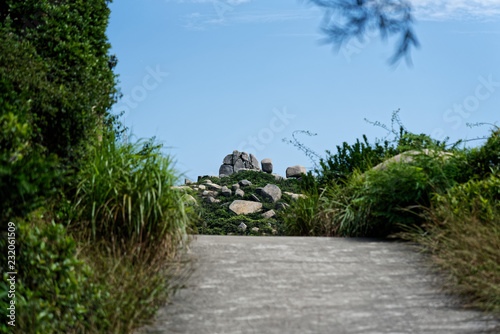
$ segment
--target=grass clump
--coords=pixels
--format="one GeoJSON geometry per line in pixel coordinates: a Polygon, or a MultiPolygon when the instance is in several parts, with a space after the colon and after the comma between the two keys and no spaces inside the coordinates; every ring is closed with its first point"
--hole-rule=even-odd
{"type": "Polygon", "coordinates": [[[428,220],[420,231],[408,236],[424,246],[432,255],[435,261],[448,275],[448,280],[446,286],[450,292],[457,293],[467,301],[469,306],[477,307],[500,314],[500,177],[498,173],[483,180],[472,180],[464,184],[457,185],[444,194],[435,196],[430,207],[427,212],[428,220]]]}
{"type": "Polygon", "coordinates": [[[181,198],[182,194],[171,188],[177,180],[169,158],[161,155],[159,151],[160,146],[143,143],[119,144],[113,133],[103,137],[101,144],[94,148],[89,160],[85,163],[78,177],[79,181],[76,188],[74,204],[70,213],[72,218],[68,226],[69,230],[80,241],[82,254],[94,268],[96,282],[110,295],[109,300],[103,303],[110,325],[109,330],[117,333],[129,331],[153,315],[160,304],[166,299],[176,283],[166,279],[182,275],[181,257],[188,240],[187,234],[194,214],[189,207],[185,207],[181,198]]]}
{"type": "Polygon", "coordinates": [[[103,240],[113,254],[136,251],[138,256],[142,256],[141,252],[151,252],[151,248],[165,247],[174,253],[177,247],[186,241],[186,234],[189,227],[189,209],[185,208],[180,193],[170,188],[178,180],[171,167],[172,161],[159,153],[159,146],[150,146],[139,143],[131,144],[121,144],[117,142],[114,133],[109,133],[93,150],[88,161],[84,164],[78,177],[79,181],[76,188],[75,203],[72,209],[72,219],[68,227],[73,231],[77,231],[82,240],[98,244],[103,240]]]}

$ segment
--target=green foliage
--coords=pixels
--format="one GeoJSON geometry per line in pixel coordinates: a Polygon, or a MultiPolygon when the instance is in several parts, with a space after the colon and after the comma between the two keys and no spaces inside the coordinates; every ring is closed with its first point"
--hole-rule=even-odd
{"type": "Polygon", "coordinates": [[[307,196],[300,198],[295,202],[291,202],[291,206],[289,210],[285,210],[282,214],[284,222],[284,230],[286,234],[291,235],[324,236],[332,236],[336,235],[336,229],[334,220],[332,218],[334,217],[328,209],[329,199],[324,190],[320,192],[315,191],[307,193],[307,196]]]}
{"type": "Polygon", "coordinates": [[[105,0],[78,1],[55,1],[51,0],[33,1],[6,0],[7,13],[0,23],[0,38],[4,44],[0,65],[1,77],[13,87],[5,93],[19,95],[18,104],[26,107],[23,111],[32,128],[32,140],[65,160],[74,161],[83,155],[86,144],[96,138],[96,130],[116,99],[115,76],[111,70],[117,61],[107,53],[110,47],[105,34],[110,11],[105,0]]]}
{"type": "Polygon", "coordinates": [[[500,255],[498,251],[500,247],[500,177],[494,174],[483,180],[472,180],[466,183],[457,185],[444,194],[435,196],[427,214],[428,220],[423,229],[409,236],[426,247],[427,251],[431,252],[436,262],[448,274],[447,287],[449,291],[460,295],[472,306],[495,312],[500,314],[500,255]]]}
{"type": "Polygon", "coordinates": [[[318,181],[322,184],[339,183],[346,180],[356,169],[363,172],[373,167],[388,158],[398,153],[394,147],[390,146],[387,140],[382,145],[378,142],[373,145],[369,143],[367,138],[364,134],[362,143],[358,138],[355,144],[351,145],[345,142],[341,146],[337,146],[337,153],[333,154],[327,150],[327,158],[319,160],[321,169],[317,171],[319,175],[318,181]]]}
{"type": "Polygon", "coordinates": [[[23,216],[45,202],[45,198],[54,194],[57,186],[61,181],[61,172],[58,168],[57,160],[52,156],[45,158],[40,148],[30,148],[29,135],[29,127],[27,123],[23,122],[12,112],[0,114],[0,195],[2,202],[0,209],[0,218],[1,226],[5,226],[8,220],[18,216],[23,216]]]}
{"type": "Polygon", "coordinates": [[[478,148],[469,151],[467,159],[470,177],[484,178],[494,170],[498,170],[500,167],[500,128],[497,128],[492,131],[485,144],[478,148]]]}
{"type": "Polygon", "coordinates": [[[157,247],[164,246],[174,251],[185,239],[190,223],[189,209],[184,207],[180,193],[171,188],[178,179],[172,169],[172,160],[159,154],[159,147],[144,145],[140,142],[136,143],[121,144],[116,141],[114,132],[104,135],[99,145],[94,147],[88,161],[82,164],[81,170],[78,176],[79,182],[77,186],[73,216],[70,228],[79,232],[81,237],[96,242],[103,242],[114,251],[125,250],[132,245],[142,245],[141,251],[146,253],[157,247]]]}
{"type": "MultiPolygon", "coordinates": [[[[50,223],[34,220],[35,224],[23,221],[16,222],[17,235],[16,240],[16,259],[18,271],[16,286],[16,327],[9,327],[14,329],[14,333],[82,333],[87,331],[97,323],[104,329],[108,323],[102,305],[107,296],[106,292],[100,290],[98,286],[92,283],[93,274],[89,267],[76,257],[77,250],[75,240],[67,235],[65,229],[61,224],[50,223]]],[[[9,301],[6,294],[7,288],[5,278],[0,284],[1,305],[2,313],[6,312],[6,305],[9,301]]],[[[1,238],[0,243],[2,254],[7,254],[7,247],[6,238],[1,238]]],[[[6,326],[4,321],[0,326],[6,326]]],[[[5,327],[1,329],[6,331],[5,327]]]]}
{"type": "Polygon", "coordinates": [[[52,155],[46,154],[45,149],[32,141],[33,133],[33,126],[28,112],[32,101],[30,92],[32,88],[40,85],[43,68],[39,61],[30,57],[31,47],[25,43],[18,41],[6,32],[4,28],[0,26],[0,166],[0,196],[2,200],[2,205],[0,209],[0,220],[2,227],[12,217],[25,215],[31,210],[43,204],[45,198],[53,194],[60,180],[61,173],[58,169],[57,159],[52,155]],[[20,81],[24,81],[23,85],[15,85],[20,81]]]}

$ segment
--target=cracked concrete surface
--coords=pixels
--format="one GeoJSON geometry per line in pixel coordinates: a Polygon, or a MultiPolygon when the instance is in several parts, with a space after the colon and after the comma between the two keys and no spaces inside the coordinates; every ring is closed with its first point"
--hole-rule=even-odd
{"type": "Polygon", "coordinates": [[[340,333],[500,333],[500,321],[475,311],[463,309],[455,299],[439,291],[439,277],[431,273],[428,265],[415,247],[407,243],[359,239],[293,237],[203,236],[198,236],[191,246],[196,270],[187,283],[187,288],[179,291],[173,298],[171,303],[160,309],[152,325],[141,329],[138,333],[225,333],[280,333],[340,333]]]}

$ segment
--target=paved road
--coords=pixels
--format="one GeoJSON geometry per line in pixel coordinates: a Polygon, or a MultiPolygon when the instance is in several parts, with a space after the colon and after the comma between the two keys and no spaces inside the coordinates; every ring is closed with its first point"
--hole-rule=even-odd
{"type": "Polygon", "coordinates": [[[170,304],[160,310],[153,325],[142,329],[140,333],[188,333],[192,334],[239,333],[273,334],[344,333],[500,333],[500,323],[477,312],[461,309],[453,299],[439,292],[438,277],[429,273],[427,265],[417,249],[406,243],[359,239],[285,237],[198,236],[192,244],[191,252],[195,258],[196,271],[188,282],[188,287],[177,293],[170,304]]]}

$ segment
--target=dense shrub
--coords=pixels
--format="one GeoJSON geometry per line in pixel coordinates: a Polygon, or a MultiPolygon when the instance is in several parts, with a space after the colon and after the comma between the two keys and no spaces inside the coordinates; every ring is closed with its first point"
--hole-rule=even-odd
{"type": "MultiPolygon", "coordinates": [[[[97,325],[104,331],[107,327],[108,322],[102,306],[108,295],[92,282],[93,273],[89,267],[76,257],[77,250],[75,240],[68,235],[63,225],[36,219],[31,219],[32,223],[24,221],[16,222],[17,235],[16,240],[16,258],[18,274],[16,284],[16,314],[15,327],[8,327],[16,333],[84,333],[97,325]]],[[[7,286],[5,279],[0,283],[1,306],[2,314],[6,313],[7,293],[7,286]]],[[[6,254],[6,238],[1,238],[0,243],[2,254],[6,254]]],[[[2,327],[2,332],[8,332],[7,327],[2,327]]],[[[0,326],[6,326],[5,320],[0,326]]]]}
{"type": "MultiPolygon", "coordinates": [[[[12,55],[3,58],[0,67],[6,70],[2,74],[13,86],[9,93],[14,92],[21,95],[26,91],[30,100],[26,113],[33,129],[32,140],[46,148],[49,153],[53,153],[66,160],[73,161],[81,156],[87,143],[95,139],[99,121],[108,114],[111,106],[116,100],[115,75],[112,70],[117,61],[109,54],[110,45],[105,34],[110,12],[106,0],[74,1],[57,1],[51,0],[31,1],[7,0],[4,5],[5,12],[0,18],[0,39],[8,39],[14,42],[7,45],[6,53],[12,55]],[[25,52],[19,59],[8,59],[16,57],[16,46],[12,43],[21,43],[25,52]]],[[[27,101],[25,95],[19,102],[27,101]]]]}
{"type": "Polygon", "coordinates": [[[370,144],[364,134],[362,143],[358,138],[356,142],[351,145],[345,142],[341,146],[337,146],[337,153],[333,154],[329,151],[326,151],[327,155],[326,159],[320,159],[320,169],[317,171],[319,183],[324,184],[338,183],[344,181],[356,170],[363,172],[373,167],[388,158],[399,152],[387,141],[382,144],[378,142],[374,144],[370,144]]]}
{"type": "Polygon", "coordinates": [[[0,208],[0,225],[4,227],[8,220],[17,216],[24,216],[37,206],[42,205],[46,198],[54,194],[56,186],[60,184],[61,173],[58,169],[58,163],[56,157],[47,153],[44,147],[33,141],[34,124],[30,115],[31,102],[33,91],[44,85],[44,69],[40,60],[33,56],[34,48],[27,43],[18,40],[0,25],[0,197],[2,201],[0,208]]]}

